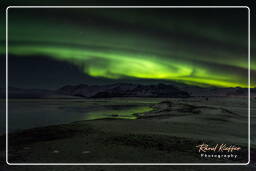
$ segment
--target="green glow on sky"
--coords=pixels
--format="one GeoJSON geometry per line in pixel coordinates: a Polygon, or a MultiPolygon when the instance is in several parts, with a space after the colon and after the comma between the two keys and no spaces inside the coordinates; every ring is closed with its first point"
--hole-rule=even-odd
{"type": "Polygon", "coordinates": [[[130,77],[152,79],[157,79],[174,80],[197,85],[204,84],[226,87],[234,87],[238,86],[242,87],[246,87],[248,85],[245,83],[241,83],[237,82],[236,76],[227,75],[228,73],[220,75],[211,72],[202,66],[198,66],[181,61],[169,59],[163,60],[163,57],[147,56],[140,54],[133,54],[117,52],[102,51],[96,50],[98,51],[91,50],[72,48],[51,47],[35,46],[32,45],[28,46],[18,46],[13,46],[8,49],[12,54],[19,55],[27,56],[32,55],[43,55],[51,57],[57,60],[66,61],[76,65],[82,69],[85,73],[95,77],[102,77],[114,79],[117,79],[125,77],[130,77]]]}
{"type": "MultiPolygon", "coordinates": [[[[109,27],[106,25],[91,24],[85,20],[83,24],[68,20],[54,20],[50,18],[35,18],[29,15],[17,16],[10,13],[9,28],[9,54],[18,55],[23,57],[28,56],[42,55],[56,60],[65,61],[75,65],[81,69],[84,73],[94,77],[101,77],[113,79],[132,78],[170,80],[195,85],[229,87],[248,87],[247,82],[247,49],[245,46],[247,39],[240,35],[236,38],[229,30],[216,30],[209,26],[205,26],[200,30],[200,34],[197,34],[196,27],[189,22],[182,21],[178,28],[187,28],[180,31],[187,32],[193,36],[202,36],[210,39],[208,44],[203,42],[197,42],[194,37],[190,40],[175,38],[164,39],[154,34],[134,31],[124,28],[120,29],[109,27]],[[223,43],[229,44],[231,42],[240,49],[225,47],[223,43]],[[211,38],[214,42],[219,41],[223,44],[211,44],[211,38]]],[[[155,19],[153,20],[154,25],[145,21],[138,16],[136,25],[143,27],[153,27],[156,25],[155,29],[177,31],[177,29],[173,29],[172,25],[175,25],[176,20],[166,24],[155,19]]],[[[109,14],[108,18],[116,22],[121,20],[109,14]]],[[[251,62],[251,69],[256,71],[256,64],[251,62]]],[[[1,54],[5,53],[3,47],[1,47],[1,54]]],[[[129,20],[128,24],[132,25],[132,19],[129,20]]],[[[252,83],[253,88],[256,85],[252,83]]]]}

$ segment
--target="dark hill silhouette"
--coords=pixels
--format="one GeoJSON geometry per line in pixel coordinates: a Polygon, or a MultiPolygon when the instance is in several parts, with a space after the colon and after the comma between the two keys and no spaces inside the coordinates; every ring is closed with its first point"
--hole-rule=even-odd
{"type": "Polygon", "coordinates": [[[160,84],[156,85],[149,85],[131,84],[119,83],[121,84],[101,85],[85,85],[65,86],[56,91],[59,92],[57,93],[68,95],[84,97],[99,98],[121,97],[187,97],[191,96],[186,92],[181,90],[171,85],[160,84]]]}
{"type": "MultiPolygon", "coordinates": [[[[27,89],[12,87],[8,87],[8,94],[9,98],[100,98],[123,97],[151,97],[158,98],[156,97],[169,98],[184,98],[192,96],[211,97],[226,97],[239,96],[248,97],[248,89],[239,87],[233,88],[207,87],[202,87],[192,86],[186,85],[180,86],[169,84],[163,84],[147,85],[127,83],[115,83],[117,84],[101,85],[87,85],[83,84],[77,85],[67,85],[60,88],[56,90],[38,89],[27,89]]],[[[5,89],[0,87],[0,97],[5,99],[5,89]]],[[[256,88],[251,88],[251,97],[256,97],[256,88]]]]}

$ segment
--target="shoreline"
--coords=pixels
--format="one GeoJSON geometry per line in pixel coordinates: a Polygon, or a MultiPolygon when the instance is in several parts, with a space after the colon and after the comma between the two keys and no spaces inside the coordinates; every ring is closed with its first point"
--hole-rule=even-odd
{"type": "MultiPolygon", "coordinates": [[[[122,119],[115,115],[111,118],[105,118],[90,120],[75,121],[70,123],[47,126],[23,130],[9,134],[9,158],[10,162],[52,162],[83,162],[91,162],[138,163],[152,162],[153,163],[178,163],[186,161],[193,162],[225,162],[247,162],[247,154],[246,123],[241,122],[245,117],[228,103],[235,103],[227,98],[221,101],[217,101],[213,99],[195,98],[190,99],[165,99],[158,103],[152,103],[151,107],[153,110],[141,113],[131,114],[139,119],[122,119]],[[196,146],[204,143],[211,145],[218,144],[237,145],[242,149],[238,154],[238,159],[212,159],[202,158],[197,150],[196,146]],[[234,128],[234,124],[240,125],[234,128]],[[224,104],[228,105],[228,107],[222,105],[224,104]]],[[[5,135],[0,136],[1,142],[1,147],[4,147],[5,139],[5,135]]],[[[244,99],[234,101],[238,106],[244,104],[244,99]]],[[[256,147],[252,145],[254,151],[256,147]]]]}

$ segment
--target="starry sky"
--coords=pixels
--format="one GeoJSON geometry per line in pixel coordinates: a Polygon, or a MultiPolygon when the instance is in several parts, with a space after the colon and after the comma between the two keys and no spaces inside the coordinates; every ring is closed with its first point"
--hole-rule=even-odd
{"type": "MultiPolygon", "coordinates": [[[[248,12],[246,8],[228,9],[193,9],[183,8],[179,9],[171,8],[156,9],[150,8],[95,9],[91,8],[69,9],[31,9],[12,8],[8,10],[9,76],[9,83],[23,87],[55,88],[67,84],[79,83],[92,84],[101,84],[114,82],[149,83],[171,82],[201,86],[234,87],[248,87],[248,12]]],[[[251,62],[251,73],[256,73],[256,63],[251,62]]],[[[0,53],[4,52],[4,47],[0,46],[0,53]]],[[[250,85],[255,87],[255,82],[250,85]]]]}

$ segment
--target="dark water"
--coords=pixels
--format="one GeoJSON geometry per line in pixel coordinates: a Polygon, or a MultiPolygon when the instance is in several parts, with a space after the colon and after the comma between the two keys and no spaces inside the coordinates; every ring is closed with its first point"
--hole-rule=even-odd
{"type": "MultiPolygon", "coordinates": [[[[10,99],[9,101],[8,114],[9,132],[30,128],[65,123],[69,123],[75,121],[108,118],[137,119],[133,114],[136,113],[140,113],[152,110],[151,105],[161,100],[159,99],[153,99],[131,98],[123,99],[116,98],[114,99],[92,99],[88,100],[80,99],[10,99]]],[[[3,109],[5,105],[5,101],[1,101],[1,109],[3,109]]],[[[4,126],[2,126],[0,132],[2,133],[5,131],[4,126]]],[[[2,117],[6,113],[1,112],[2,117]]]]}

